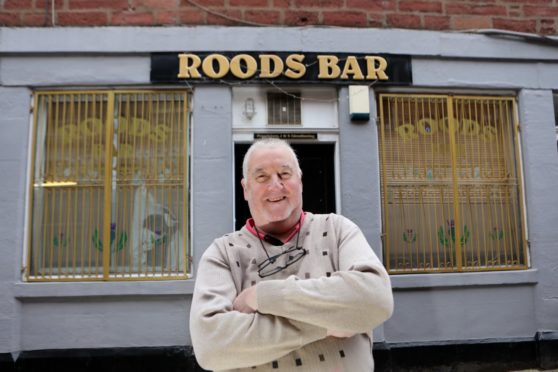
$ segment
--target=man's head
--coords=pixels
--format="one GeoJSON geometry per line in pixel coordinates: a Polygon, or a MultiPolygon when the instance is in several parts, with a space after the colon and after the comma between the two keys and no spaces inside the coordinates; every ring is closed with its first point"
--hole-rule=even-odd
{"type": "Polygon", "coordinates": [[[287,142],[277,139],[266,139],[255,142],[246,153],[243,163],[243,178],[241,182],[244,192],[245,199],[248,203],[252,217],[257,227],[268,233],[279,236],[289,231],[299,219],[302,211],[302,173],[295,153],[287,142]]]}

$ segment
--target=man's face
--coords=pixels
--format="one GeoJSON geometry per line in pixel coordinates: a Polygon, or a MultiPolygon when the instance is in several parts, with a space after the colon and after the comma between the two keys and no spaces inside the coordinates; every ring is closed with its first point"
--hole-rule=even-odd
{"type": "Polygon", "coordinates": [[[283,147],[268,147],[254,150],[248,162],[247,178],[242,180],[245,200],[248,202],[251,214],[257,227],[268,233],[275,234],[285,233],[299,220],[302,209],[302,183],[301,178],[297,170],[295,161],[289,151],[283,147]]]}

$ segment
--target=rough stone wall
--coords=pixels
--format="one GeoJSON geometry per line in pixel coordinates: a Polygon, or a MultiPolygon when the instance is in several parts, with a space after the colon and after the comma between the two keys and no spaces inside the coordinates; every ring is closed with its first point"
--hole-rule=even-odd
{"type": "Polygon", "coordinates": [[[284,26],[321,26],[399,28],[437,30],[465,30],[490,28],[550,35],[558,35],[558,0],[343,0],[0,0],[0,26],[21,27],[84,26],[169,26],[173,25],[284,26]]]}

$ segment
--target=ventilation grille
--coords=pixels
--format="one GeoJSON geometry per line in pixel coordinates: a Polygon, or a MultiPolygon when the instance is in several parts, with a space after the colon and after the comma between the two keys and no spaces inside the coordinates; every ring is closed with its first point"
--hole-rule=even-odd
{"type": "Polygon", "coordinates": [[[300,93],[267,93],[268,113],[268,125],[286,125],[301,126],[301,106],[300,93]]]}

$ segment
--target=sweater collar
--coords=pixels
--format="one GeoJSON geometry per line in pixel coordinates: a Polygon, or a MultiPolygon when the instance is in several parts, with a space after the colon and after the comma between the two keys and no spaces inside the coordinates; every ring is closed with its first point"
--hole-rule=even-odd
{"type": "Polygon", "coordinates": [[[259,232],[259,238],[265,241],[274,245],[280,245],[278,244],[273,244],[279,242],[284,244],[290,241],[301,228],[306,215],[305,212],[301,212],[300,220],[295,226],[295,227],[286,240],[282,242],[278,239],[272,236],[261,231],[256,231],[254,222],[253,218],[248,218],[245,225],[246,229],[255,236],[258,237],[259,232]]]}

